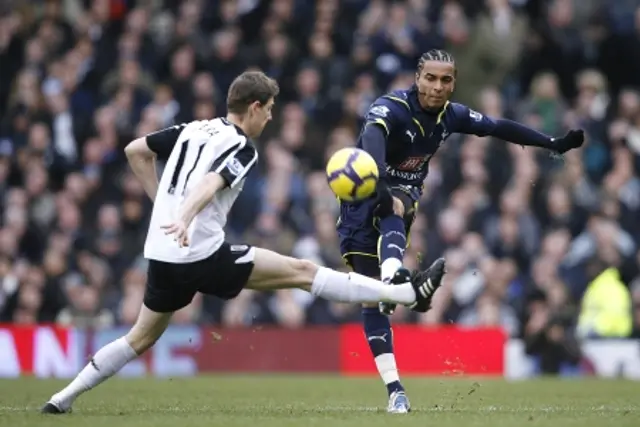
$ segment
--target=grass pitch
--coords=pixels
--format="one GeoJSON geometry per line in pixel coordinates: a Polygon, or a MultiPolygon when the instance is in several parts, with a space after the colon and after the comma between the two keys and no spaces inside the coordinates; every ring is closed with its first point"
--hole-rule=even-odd
{"type": "Polygon", "coordinates": [[[259,376],[208,376],[186,379],[168,379],[112,380],[86,394],[75,403],[73,414],[60,416],[40,415],[37,411],[49,396],[67,382],[31,379],[0,380],[0,426],[23,427],[49,426],[82,427],[187,427],[214,426],[271,427],[290,426],[371,427],[392,425],[453,427],[550,426],[569,427],[640,426],[640,383],[612,380],[557,380],[551,379],[509,383],[501,380],[433,379],[406,379],[405,383],[414,411],[407,415],[390,415],[386,413],[386,393],[379,379],[348,378],[309,376],[259,376]]]}

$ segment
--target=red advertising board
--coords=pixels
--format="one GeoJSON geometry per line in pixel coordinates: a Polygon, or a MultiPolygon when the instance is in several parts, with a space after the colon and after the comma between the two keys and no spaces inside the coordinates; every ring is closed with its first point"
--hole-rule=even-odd
{"type": "Polygon", "coordinates": [[[6,327],[0,326],[0,377],[16,377],[23,374],[42,376],[67,376],[76,372],[78,364],[77,357],[78,353],[76,344],[73,339],[73,335],[68,329],[51,326],[32,326],[6,327]]]}
{"type": "MultiPolygon", "coordinates": [[[[278,328],[229,329],[213,329],[194,326],[172,326],[148,353],[127,365],[121,372],[121,376],[189,376],[204,372],[327,372],[351,375],[376,374],[376,369],[360,325],[348,325],[339,327],[324,327],[293,330],[278,328]]],[[[504,355],[505,339],[503,333],[495,329],[460,330],[455,328],[426,328],[418,326],[401,325],[394,328],[394,339],[398,362],[403,374],[454,375],[501,375],[504,371],[504,355]]],[[[104,345],[127,332],[125,328],[112,329],[92,332],[48,326],[26,326],[0,325],[0,377],[13,377],[21,375],[33,375],[39,377],[67,377],[75,375],[86,363],[89,357],[104,345]]]]}
{"type": "MultiPolygon", "coordinates": [[[[398,366],[403,374],[436,375],[481,375],[485,376],[502,375],[504,371],[504,351],[506,337],[502,330],[494,328],[478,329],[462,329],[455,327],[430,327],[411,325],[401,325],[393,328],[394,349],[398,366]]],[[[366,340],[360,325],[345,325],[340,329],[341,373],[352,375],[373,374],[377,371],[366,340]]]]}
{"type": "Polygon", "coordinates": [[[247,372],[338,372],[340,368],[339,328],[308,328],[297,330],[289,330],[278,328],[239,329],[223,330],[207,330],[199,350],[194,354],[200,371],[247,372]]]}

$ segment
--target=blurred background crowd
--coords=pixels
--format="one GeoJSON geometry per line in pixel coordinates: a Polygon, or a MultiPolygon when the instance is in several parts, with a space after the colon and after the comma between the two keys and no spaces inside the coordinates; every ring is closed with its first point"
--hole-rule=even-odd
{"type": "MultiPolygon", "coordinates": [[[[126,164],[122,148],[132,139],[173,124],[225,114],[225,93],[234,76],[249,68],[262,69],[281,84],[275,116],[259,143],[262,157],[229,218],[229,240],[255,244],[343,269],[334,226],[338,207],[326,184],[322,165],[335,150],[355,144],[367,106],[385,91],[411,86],[419,54],[431,48],[445,48],[455,55],[458,72],[455,99],[493,117],[510,117],[557,137],[573,126],[587,130],[586,146],[559,159],[546,152],[484,138],[453,135],[433,160],[405,263],[412,268],[424,266],[443,253],[449,261],[448,276],[430,312],[420,317],[399,309],[393,321],[435,324],[500,325],[513,337],[525,337],[529,352],[546,351],[570,360],[577,356],[571,337],[625,337],[639,334],[640,318],[640,0],[262,0],[11,0],[0,3],[0,321],[20,323],[53,322],[98,328],[134,322],[144,290],[146,265],[141,255],[151,204],[126,164]]],[[[360,308],[317,300],[305,292],[284,291],[266,296],[246,292],[230,303],[201,296],[174,317],[176,323],[220,323],[231,325],[274,323],[289,327],[358,320],[360,308]]]]}

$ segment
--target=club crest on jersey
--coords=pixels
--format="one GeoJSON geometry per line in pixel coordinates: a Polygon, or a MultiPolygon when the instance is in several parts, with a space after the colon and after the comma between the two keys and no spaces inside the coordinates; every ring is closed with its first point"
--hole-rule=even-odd
{"type": "Polygon", "coordinates": [[[425,157],[409,157],[399,164],[396,169],[403,171],[413,171],[422,168],[425,162],[425,157]]]}
{"type": "Polygon", "coordinates": [[[238,176],[243,172],[244,168],[242,164],[238,159],[234,158],[227,163],[227,167],[232,174],[236,176],[238,176]]]}

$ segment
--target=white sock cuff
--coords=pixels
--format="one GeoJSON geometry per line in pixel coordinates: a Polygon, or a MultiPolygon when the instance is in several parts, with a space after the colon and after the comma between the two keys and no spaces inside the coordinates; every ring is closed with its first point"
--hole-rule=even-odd
{"type": "Polygon", "coordinates": [[[395,357],[392,353],[385,353],[377,356],[374,360],[379,373],[381,377],[385,384],[388,384],[399,380],[399,374],[397,369],[395,357]]]}
{"type": "Polygon", "coordinates": [[[324,267],[319,267],[313,280],[311,288],[311,293],[316,296],[320,296],[325,286],[332,278],[333,274],[342,274],[331,269],[324,267]]]}
{"type": "Polygon", "coordinates": [[[381,278],[383,281],[392,278],[398,269],[402,267],[402,260],[395,258],[389,258],[382,262],[380,267],[381,273],[381,278]]]}
{"type": "Polygon", "coordinates": [[[131,360],[137,357],[138,357],[138,355],[128,342],[126,339],[126,336],[124,336],[115,341],[117,342],[119,347],[123,353],[127,358],[131,360]]]}

